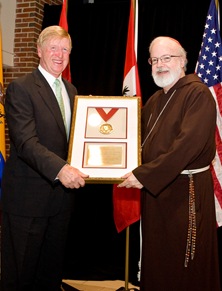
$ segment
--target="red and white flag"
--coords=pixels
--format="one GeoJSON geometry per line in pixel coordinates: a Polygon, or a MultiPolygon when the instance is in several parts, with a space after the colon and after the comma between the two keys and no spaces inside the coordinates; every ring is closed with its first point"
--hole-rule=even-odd
{"type": "MultiPolygon", "coordinates": [[[[59,26],[63,27],[67,32],[68,30],[67,13],[67,0],[63,0],[62,10],[61,11],[59,23],[59,26]]],[[[64,78],[71,82],[71,77],[70,66],[70,62],[65,69],[62,74],[63,78],[64,78]]]]}
{"type": "MultiPolygon", "coordinates": [[[[123,96],[141,96],[137,63],[137,42],[138,20],[138,0],[131,0],[130,13],[129,20],[126,52],[124,73],[123,90],[123,96]]],[[[114,220],[116,227],[117,231],[120,232],[127,227],[140,219],[140,190],[133,188],[125,189],[127,188],[117,188],[117,185],[113,185],[113,198],[114,220]]]]}
{"type": "Polygon", "coordinates": [[[123,89],[123,95],[126,96],[141,96],[141,94],[139,78],[137,62],[137,54],[138,32],[138,0],[131,0],[130,14],[129,18],[128,31],[125,62],[124,72],[123,89]]]}
{"type": "Polygon", "coordinates": [[[217,108],[217,126],[215,135],[216,141],[216,155],[214,160],[211,165],[211,171],[213,176],[214,184],[215,203],[216,211],[216,218],[218,226],[222,226],[222,137],[222,70],[222,46],[220,33],[219,14],[219,4],[218,0],[216,6],[215,0],[211,0],[210,6],[207,14],[205,26],[201,48],[195,71],[200,78],[209,88],[216,102],[217,108]]]}

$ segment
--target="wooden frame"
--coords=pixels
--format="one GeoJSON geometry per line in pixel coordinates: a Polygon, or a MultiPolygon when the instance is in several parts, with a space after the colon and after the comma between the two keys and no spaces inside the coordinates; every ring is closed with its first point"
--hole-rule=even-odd
{"type": "Polygon", "coordinates": [[[71,126],[68,159],[68,163],[89,176],[86,180],[87,183],[118,183],[122,181],[121,177],[135,168],[141,163],[141,153],[140,149],[141,145],[141,112],[141,97],[111,96],[83,96],[77,95],[75,98],[74,109],[71,126]]]}

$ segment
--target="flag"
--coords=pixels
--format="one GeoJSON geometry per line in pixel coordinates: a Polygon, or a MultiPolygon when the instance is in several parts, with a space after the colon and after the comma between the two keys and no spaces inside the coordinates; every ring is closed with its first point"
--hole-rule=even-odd
{"type": "MultiPolygon", "coordinates": [[[[129,17],[128,30],[126,52],[124,72],[123,85],[123,96],[141,96],[137,63],[137,42],[138,8],[138,0],[131,0],[130,13],[129,17]]],[[[140,219],[140,190],[133,188],[118,188],[116,184],[113,187],[113,198],[114,220],[117,231],[120,232],[127,227],[140,219]]]]}
{"type": "Polygon", "coordinates": [[[128,31],[127,41],[126,54],[124,71],[123,90],[123,95],[126,96],[141,96],[141,92],[140,87],[138,70],[137,61],[137,43],[138,33],[137,35],[138,27],[138,0],[131,0],[130,14],[129,18],[128,31]]]}
{"type": "Polygon", "coordinates": [[[5,160],[3,156],[2,152],[0,152],[0,199],[1,197],[1,186],[3,171],[5,163],[5,160]]]}
{"type": "Polygon", "coordinates": [[[195,71],[200,78],[209,88],[216,102],[217,110],[217,121],[215,137],[216,141],[216,154],[214,159],[211,165],[211,170],[213,178],[214,183],[214,187],[216,214],[217,225],[220,226],[222,225],[222,168],[221,164],[222,156],[222,143],[221,139],[222,131],[222,85],[222,46],[220,34],[219,11],[219,3],[215,4],[215,0],[211,0],[210,6],[207,14],[205,27],[200,51],[198,59],[196,66],[195,71]]]}
{"type": "MultiPolygon", "coordinates": [[[[63,3],[61,13],[60,15],[59,26],[63,27],[67,32],[68,30],[67,13],[67,0],[63,0],[63,3]]],[[[69,63],[63,72],[62,75],[64,78],[71,82],[71,76],[70,67],[70,63],[69,63]]]]}
{"type": "Polygon", "coordinates": [[[5,120],[4,103],[4,98],[3,79],[3,71],[2,52],[2,39],[1,26],[0,28],[0,197],[1,195],[1,185],[2,177],[5,161],[6,156],[5,147],[5,120]]]}

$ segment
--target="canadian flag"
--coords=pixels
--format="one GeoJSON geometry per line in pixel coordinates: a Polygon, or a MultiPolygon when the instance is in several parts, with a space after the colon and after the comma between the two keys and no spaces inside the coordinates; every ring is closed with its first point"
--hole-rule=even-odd
{"type": "MultiPolygon", "coordinates": [[[[59,23],[59,26],[63,27],[67,32],[68,30],[67,13],[67,0],[63,0],[62,10],[61,11],[59,23]]],[[[65,69],[62,74],[63,78],[64,78],[71,82],[71,78],[70,63],[69,63],[65,69]]]]}
{"type": "MultiPolygon", "coordinates": [[[[130,13],[129,18],[128,31],[126,51],[125,64],[124,70],[123,91],[123,96],[141,96],[141,93],[139,79],[137,63],[137,42],[138,20],[138,0],[131,0],[130,13]]],[[[120,232],[124,229],[140,219],[140,190],[133,188],[117,188],[117,185],[113,185],[113,202],[114,220],[117,231],[120,232]]]]}

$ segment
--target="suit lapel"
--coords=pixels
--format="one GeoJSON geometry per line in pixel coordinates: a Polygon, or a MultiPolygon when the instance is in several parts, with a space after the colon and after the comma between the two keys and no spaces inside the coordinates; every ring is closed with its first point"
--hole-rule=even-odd
{"type": "Polygon", "coordinates": [[[52,90],[50,86],[46,80],[38,69],[36,69],[33,73],[35,77],[35,83],[40,96],[43,100],[51,113],[54,117],[58,125],[58,126],[66,138],[66,133],[64,124],[58,103],[52,90]]]}
{"type": "Polygon", "coordinates": [[[74,100],[73,87],[71,87],[69,82],[67,80],[63,79],[63,82],[65,86],[70,100],[70,105],[71,113],[72,115],[74,104],[74,100]]]}

